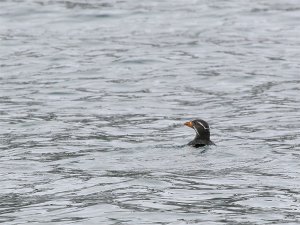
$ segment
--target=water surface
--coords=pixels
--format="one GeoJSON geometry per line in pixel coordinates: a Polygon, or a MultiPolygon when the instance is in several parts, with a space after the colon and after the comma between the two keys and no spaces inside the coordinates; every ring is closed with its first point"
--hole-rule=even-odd
{"type": "Polygon", "coordinates": [[[300,93],[299,61],[300,57],[300,9],[298,0],[278,1],[224,1],[220,0],[166,1],[61,1],[57,0],[41,1],[11,1],[1,0],[0,5],[0,149],[0,221],[6,224],[159,224],[167,225],[192,224],[300,224],[300,218],[300,93]],[[185,146],[194,136],[193,130],[183,126],[183,122],[199,117],[209,122],[213,140],[218,145],[199,150],[185,146]]]}

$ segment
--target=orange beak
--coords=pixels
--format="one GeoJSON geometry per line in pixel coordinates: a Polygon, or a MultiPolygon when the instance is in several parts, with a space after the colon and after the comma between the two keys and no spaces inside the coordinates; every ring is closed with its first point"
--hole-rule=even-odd
{"type": "Polygon", "coordinates": [[[192,122],[187,122],[185,123],[184,124],[184,125],[189,127],[192,128],[193,127],[192,122]]]}

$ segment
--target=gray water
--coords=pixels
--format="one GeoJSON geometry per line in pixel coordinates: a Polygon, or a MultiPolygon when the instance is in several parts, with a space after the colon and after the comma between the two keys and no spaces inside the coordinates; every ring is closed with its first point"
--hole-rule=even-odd
{"type": "Polygon", "coordinates": [[[159,224],[163,225],[194,224],[300,224],[300,0],[263,0],[229,1],[215,0],[133,1],[59,0],[0,0],[0,7],[0,180],[0,221],[6,224],[159,224]],[[217,145],[198,150],[185,145],[194,138],[194,131],[182,123],[200,117],[211,125],[211,138],[217,145]]]}

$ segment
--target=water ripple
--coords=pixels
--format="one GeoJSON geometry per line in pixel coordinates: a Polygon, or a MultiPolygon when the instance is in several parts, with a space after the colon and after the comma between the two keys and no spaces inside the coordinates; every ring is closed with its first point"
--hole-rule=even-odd
{"type": "Polygon", "coordinates": [[[299,7],[296,1],[288,0],[284,4],[280,1],[189,1],[93,1],[28,0],[11,1],[1,0],[0,11],[3,24],[0,29],[0,106],[0,173],[1,177],[0,208],[0,222],[7,224],[171,224],[298,224],[300,216],[299,109],[299,7]],[[202,117],[209,122],[213,141],[218,145],[196,150],[186,145],[195,135],[193,130],[183,126],[184,121],[202,117]]]}

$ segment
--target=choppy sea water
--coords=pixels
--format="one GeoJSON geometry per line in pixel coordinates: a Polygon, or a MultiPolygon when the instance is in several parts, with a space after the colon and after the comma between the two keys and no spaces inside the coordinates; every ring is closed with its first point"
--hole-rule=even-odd
{"type": "Polygon", "coordinates": [[[50,0],[46,1],[0,0],[0,222],[7,224],[160,224],[164,225],[195,224],[300,224],[300,219],[300,40],[300,2],[296,0],[227,1],[217,0],[134,1],[50,0]],[[200,117],[211,125],[211,138],[217,145],[200,150],[185,146],[194,136],[194,130],[183,126],[183,122],[200,117]]]}

